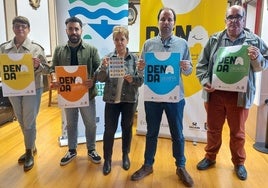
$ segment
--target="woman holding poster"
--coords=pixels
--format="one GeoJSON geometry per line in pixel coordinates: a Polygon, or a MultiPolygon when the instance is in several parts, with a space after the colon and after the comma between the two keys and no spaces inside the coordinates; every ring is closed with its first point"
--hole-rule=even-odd
{"type": "MultiPolygon", "coordinates": [[[[24,141],[26,152],[18,160],[19,164],[24,164],[24,171],[27,171],[33,168],[34,162],[33,155],[37,152],[35,144],[36,136],[36,120],[39,110],[41,98],[43,91],[43,80],[42,73],[48,73],[48,69],[46,57],[43,48],[38,44],[31,41],[28,37],[30,30],[30,25],[29,21],[26,17],[18,16],[13,19],[13,32],[15,33],[15,37],[12,40],[5,43],[0,46],[0,54],[9,54],[9,58],[10,57],[20,54],[24,54],[24,58],[30,54],[32,59],[29,60],[31,67],[28,66],[21,62],[21,69],[16,72],[14,68],[9,68],[10,75],[18,75],[22,72],[29,72],[33,67],[34,75],[33,81],[35,87],[31,94],[23,95],[11,96],[10,94],[9,98],[14,110],[16,116],[21,128],[24,137],[24,141]]],[[[12,85],[18,88],[18,85],[22,85],[28,82],[29,80],[25,75],[22,79],[15,80],[17,85],[12,85]]],[[[19,67],[20,65],[16,66],[19,67]]]]}
{"type": "Polygon", "coordinates": [[[130,167],[130,162],[128,154],[130,152],[130,148],[132,136],[132,127],[134,115],[136,108],[138,96],[138,89],[143,83],[143,74],[137,71],[136,64],[138,57],[128,50],[127,46],[129,39],[129,31],[125,27],[119,26],[115,26],[113,30],[113,39],[115,47],[115,51],[108,54],[102,61],[102,63],[97,72],[97,79],[101,82],[105,82],[103,98],[105,105],[105,127],[103,139],[104,160],[103,173],[105,175],[109,174],[111,170],[112,153],[115,133],[117,129],[120,113],[121,115],[122,139],[122,163],[123,169],[128,170],[130,167]]]}

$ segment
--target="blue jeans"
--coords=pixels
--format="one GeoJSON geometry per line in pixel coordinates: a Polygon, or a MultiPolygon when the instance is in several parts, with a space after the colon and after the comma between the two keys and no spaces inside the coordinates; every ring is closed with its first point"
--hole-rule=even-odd
{"type": "Polygon", "coordinates": [[[167,118],[171,135],[172,141],[172,148],[173,156],[176,160],[175,164],[178,167],[184,167],[186,160],[184,154],[184,146],[183,125],[183,112],[185,104],[185,100],[184,99],[177,103],[157,102],[144,102],[145,108],[147,127],[146,142],[144,158],[145,158],[144,164],[152,166],[153,164],[157,146],[157,142],[163,111],[165,111],[167,118]]]}
{"type": "Polygon", "coordinates": [[[105,103],[105,128],[103,138],[103,143],[104,159],[107,160],[111,160],[112,156],[113,147],[114,141],[114,136],[117,129],[119,117],[119,116],[121,112],[121,117],[122,139],[122,150],[123,154],[128,154],[130,151],[131,142],[132,138],[132,127],[134,115],[136,108],[136,103],[132,103],[120,102],[122,103],[113,104],[109,103],[105,103]]]}
{"type": "Polygon", "coordinates": [[[39,111],[41,99],[41,96],[43,92],[43,88],[38,88],[40,89],[36,89],[36,95],[22,96],[17,96],[9,97],[9,99],[12,105],[17,119],[19,123],[24,137],[24,142],[26,150],[27,149],[32,149],[35,147],[36,133],[36,119],[39,111]]]}
{"type": "Polygon", "coordinates": [[[96,139],[96,110],[95,99],[91,99],[93,100],[89,100],[89,106],[76,108],[64,108],[65,112],[67,124],[68,145],[69,149],[76,149],[77,147],[78,127],[78,119],[79,115],[78,112],[80,111],[81,116],[85,127],[85,132],[87,148],[89,150],[93,150],[95,149],[96,139]]]}

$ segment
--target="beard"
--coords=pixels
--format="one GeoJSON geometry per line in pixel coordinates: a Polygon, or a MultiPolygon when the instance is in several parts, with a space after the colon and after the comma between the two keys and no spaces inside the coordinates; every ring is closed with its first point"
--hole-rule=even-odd
{"type": "Polygon", "coordinates": [[[81,37],[76,35],[71,35],[69,36],[68,37],[70,42],[75,44],[80,42],[81,37]]]}

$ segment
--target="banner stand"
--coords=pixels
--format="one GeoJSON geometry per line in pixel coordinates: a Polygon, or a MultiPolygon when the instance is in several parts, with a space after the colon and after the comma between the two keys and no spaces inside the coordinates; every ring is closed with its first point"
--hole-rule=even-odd
{"type": "MultiPolygon", "coordinates": [[[[197,93],[195,97],[187,97],[185,98],[186,104],[184,110],[184,114],[183,123],[184,125],[183,129],[183,133],[185,138],[185,140],[191,141],[195,143],[196,142],[206,143],[207,142],[207,138],[206,134],[207,130],[206,123],[206,113],[205,108],[200,107],[198,106],[203,105],[202,100],[199,99],[201,99],[201,92],[197,93]],[[201,104],[197,104],[201,101],[201,104]]],[[[136,134],[141,135],[146,135],[147,130],[147,126],[144,107],[144,97],[143,99],[144,91],[144,86],[139,87],[139,97],[138,101],[139,101],[137,109],[138,109],[137,124],[136,134]]],[[[165,112],[163,112],[161,124],[160,123],[159,137],[170,138],[171,138],[169,127],[167,119],[165,112]]]]}
{"type": "MultiPolygon", "coordinates": [[[[253,146],[256,150],[264,153],[268,154],[268,109],[267,111],[267,115],[266,130],[266,137],[265,142],[256,142],[253,146]]],[[[267,106],[268,108],[268,98],[267,100],[266,98],[265,103],[267,106]]]]}

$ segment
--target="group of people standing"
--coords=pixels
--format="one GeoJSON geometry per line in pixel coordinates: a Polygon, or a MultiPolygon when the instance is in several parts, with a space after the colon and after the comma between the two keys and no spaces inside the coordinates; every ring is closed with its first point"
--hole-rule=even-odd
{"type": "MultiPolygon", "coordinates": [[[[144,161],[141,167],[131,176],[131,180],[137,181],[152,173],[161,119],[163,112],[166,113],[171,135],[173,157],[175,158],[176,174],[185,186],[190,187],[194,186],[194,181],[185,168],[186,158],[184,154],[183,113],[185,104],[183,83],[181,77],[182,75],[189,76],[193,70],[193,66],[187,41],[173,34],[176,20],[176,14],[172,8],[161,8],[158,14],[158,21],[159,33],[156,37],[146,40],[143,46],[140,58],[135,54],[130,52],[127,46],[129,39],[129,33],[125,26],[115,26],[112,33],[115,50],[100,59],[96,48],[86,43],[81,39],[82,31],[82,21],[76,17],[68,18],[65,22],[68,39],[67,44],[57,46],[53,54],[52,66],[48,67],[43,48],[30,40],[27,36],[30,31],[30,25],[27,18],[20,16],[14,18],[13,23],[14,39],[1,45],[0,53],[32,53],[35,72],[36,95],[32,96],[9,97],[23,133],[26,151],[19,159],[19,163],[23,163],[25,172],[29,170],[34,166],[34,155],[37,151],[35,143],[36,135],[36,122],[42,91],[42,72],[50,72],[53,78],[52,83],[53,87],[59,87],[59,83],[56,79],[55,66],[78,65],[87,65],[89,79],[83,82],[89,88],[89,105],[85,107],[71,108],[65,108],[67,124],[68,150],[65,156],[60,160],[60,165],[66,165],[76,157],[78,113],[80,112],[85,126],[86,145],[89,157],[93,163],[101,163],[101,158],[95,149],[96,135],[96,106],[95,101],[96,91],[95,82],[105,82],[103,99],[105,103],[104,119],[103,152],[104,161],[102,174],[107,175],[111,172],[114,137],[121,114],[122,140],[122,168],[127,171],[131,165],[129,157],[132,135],[132,126],[138,100],[138,89],[144,83],[145,53],[150,52],[180,52],[180,84],[179,103],[144,101],[147,126],[144,161]],[[123,58],[126,73],[123,77],[117,78],[110,77],[109,70],[109,63],[112,57],[123,58]]],[[[230,148],[235,172],[239,179],[244,180],[248,177],[244,164],[246,157],[244,146],[245,140],[245,124],[248,114],[248,110],[252,103],[255,93],[255,72],[263,70],[268,67],[268,47],[259,37],[245,28],[245,11],[242,6],[235,5],[228,8],[225,19],[226,29],[211,36],[200,55],[196,68],[196,74],[203,88],[204,97],[207,113],[207,124],[208,122],[206,153],[205,158],[197,164],[197,170],[203,170],[208,169],[216,163],[216,157],[221,145],[222,128],[226,118],[230,129],[230,148]],[[211,86],[213,69],[219,47],[239,45],[249,45],[248,52],[250,60],[250,67],[247,91],[242,93],[216,90],[211,86]]]]}

